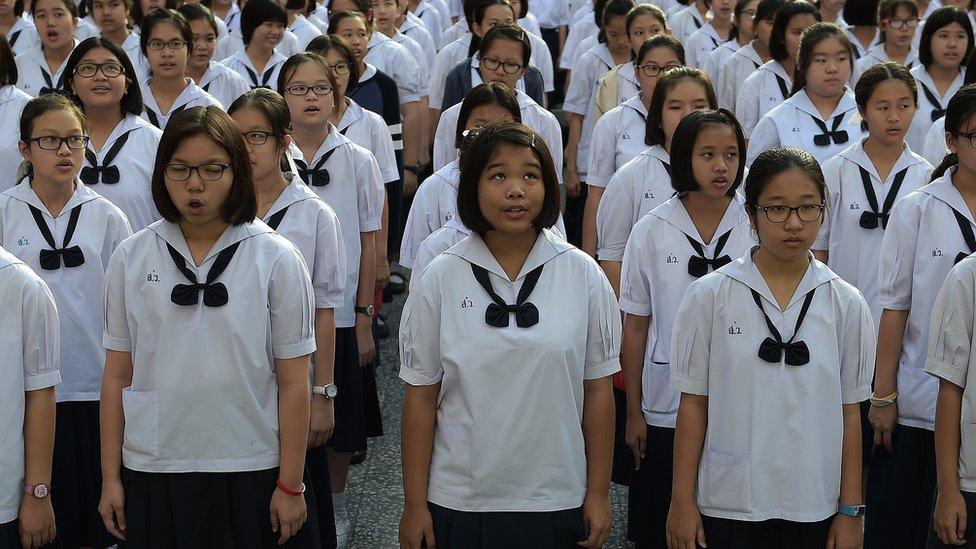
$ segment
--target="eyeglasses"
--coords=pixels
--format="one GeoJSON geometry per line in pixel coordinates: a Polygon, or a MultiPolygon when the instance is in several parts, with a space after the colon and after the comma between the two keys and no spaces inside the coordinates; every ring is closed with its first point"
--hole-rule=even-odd
{"type": "Polygon", "coordinates": [[[349,63],[344,62],[340,62],[330,66],[337,75],[348,75],[350,72],[350,67],[349,63]]]}
{"type": "Polygon", "coordinates": [[[971,133],[957,132],[949,132],[958,137],[967,139],[971,148],[976,149],[976,141],[973,140],[976,138],[976,132],[971,133]]]}
{"type": "Polygon", "coordinates": [[[882,20],[882,23],[886,23],[890,28],[895,29],[900,29],[906,26],[909,28],[916,28],[919,24],[920,20],[917,18],[913,18],[909,19],[886,19],[882,20]]]}
{"type": "Polygon", "coordinates": [[[37,137],[31,138],[27,142],[36,142],[39,147],[44,150],[59,150],[63,144],[67,144],[68,148],[74,150],[86,149],[90,139],[88,136],[80,135],[64,137],[50,135],[37,137]]]}
{"type": "Polygon", "coordinates": [[[310,91],[319,96],[329,95],[333,90],[331,86],[327,85],[318,85],[312,86],[296,85],[294,86],[290,86],[284,89],[291,95],[300,97],[307,96],[310,91]]]}
{"type": "Polygon", "coordinates": [[[663,67],[659,66],[655,64],[646,64],[638,66],[642,73],[647,77],[656,77],[660,75],[662,71],[672,68],[679,67],[679,64],[670,64],[663,67]]]}
{"type": "Polygon", "coordinates": [[[194,166],[190,166],[182,164],[172,163],[164,166],[164,175],[169,179],[173,181],[184,181],[190,178],[191,172],[196,171],[199,178],[204,181],[215,181],[221,178],[225,170],[231,167],[227,164],[210,163],[194,166]]]}
{"type": "Polygon", "coordinates": [[[746,10],[741,11],[740,16],[744,16],[748,18],[754,18],[756,15],[756,10],[752,9],[746,9],[746,10]]]}
{"type": "Polygon", "coordinates": [[[808,204],[796,207],[792,207],[777,205],[778,206],[757,207],[758,210],[763,211],[768,221],[775,223],[784,223],[789,219],[793,212],[796,212],[799,219],[804,222],[812,222],[822,218],[825,207],[823,204],[808,204]]]}
{"type": "Polygon", "coordinates": [[[247,142],[252,145],[264,145],[268,140],[270,136],[279,137],[272,132],[253,130],[254,131],[242,132],[242,134],[247,142]]]}
{"type": "Polygon", "coordinates": [[[183,49],[187,44],[185,40],[177,39],[166,41],[156,39],[148,40],[147,46],[149,50],[159,51],[165,48],[169,48],[170,50],[177,51],[183,49]]]}
{"type": "Polygon", "coordinates": [[[524,67],[521,64],[512,62],[504,62],[498,59],[485,57],[480,59],[480,65],[489,70],[495,71],[501,66],[506,74],[515,74],[524,67]]]}
{"type": "Polygon", "coordinates": [[[85,63],[77,65],[74,71],[75,74],[84,78],[93,78],[99,70],[106,78],[114,78],[119,76],[123,72],[123,68],[119,63],[85,63]]]}

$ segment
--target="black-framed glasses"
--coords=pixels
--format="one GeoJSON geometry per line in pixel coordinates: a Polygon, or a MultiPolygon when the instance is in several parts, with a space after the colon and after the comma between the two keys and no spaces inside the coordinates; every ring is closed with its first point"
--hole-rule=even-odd
{"type": "Polygon", "coordinates": [[[919,25],[920,21],[918,18],[911,18],[907,19],[886,19],[882,20],[883,23],[887,23],[890,28],[895,29],[900,29],[907,26],[907,28],[915,28],[919,25]]]}
{"type": "Polygon", "coordinates": [[[173,181],[184,181],[188,179],[193,171],[196,171],[199,178],[204,181],[215,181],[221,178],[225,170],[231,167],[227,164],[215,163],[208,163],[195,166],[189,166],[184,164],[174,163],[164,165],[164,175],[169,179],[173,181]]]}
{"type": "Polygon", "coordinates": [[[515,74],[524,67],[522,64],[511,62],[505,62],[498,59],[488,57],[480,58],[480,65],[489,70],[495,71],[501,66],[504,72],[508,74],[515,74]]]}
{"type": "Polygon", "coordinates": [[[967,139],[971,148],[976,149],[976,141],[973,140],[976,139],[976,132],[971,133],[957,132],[949,132],[956,136],[967,139]]]}
{"type": "Polygon", "coordinates": [[[334,65],[331,66],[336,75],[348,75],[350,72],[350,64],[346,62],[339,62],[334,65]]]}
{"type": "Polygon", "coordinates": [[[757,13],[755,9],[746,9],[741,12],[740,15],[751,19],[756,17],[756,13],[757,13]]]}
{"type": "Polygon", "coordinates": [[[253,145],[264,145],[271,136],[277,137],[277,135],[272,132],[257,130],[251,130],[253,131],[241,132],[247,143],[253,145]]]}
{"type": "Polygon", "coordinates": [[[148,40],[147,47],[150,50],[159,51],[165,48],[169,48],[170,50],[177,51],[183,49],[187,44],[186,40],[178,39],[174,39],[167,41],[156,39],[148,40]]]}
{"type": "Polygon", "coordinates": [[[74,72],[77,75],[86,78],[90,78],[94,77],[96,73],[100,71],[106,78],[114,78],[119,76],[123,72],[123,68],[120,64],[112,62],[106,63],[83,63],[76,66],[74,72]]]}
{"type": "Polygon", "coordinates": [[[678,64],[670,64],[662,67],[655,64],[649,63],[648,64],[637,66],[646,77],[657,77],[665,70],[681,66],[678,64]]]}
{"type": "Polygon", "coordinates": [[[796,212],[798,218],[803,222],[813,222],[822,218],[825,208],[825,204],[807,204],[795,207],[790,207],[781,205],[769,206],[758,206],[758,210],[764,212],[766,219],[773,223],[784,223],[789,219],[793,212],[796,212]]]}
{"type": "Polygon", "coordinates": [[[305,85],[298,85],[290,86],[284,89],[291,95],[296,96],[306,96],[310,91],[318,96],[322,96],[330,94],[333,90],[331,86],[322,84],[324,85],[307,86],[305,85]]]}
{"type": "Polygon", "coordinates": [[[86,148],[90,140],[89,136],[80,135],[64,137],[48,135],[31,138],[28,141],[37,143],[38,147],[44,150],[57,150],[61,148],[62,144],[66,144],[70,150],[80,150],[86,148]]]}

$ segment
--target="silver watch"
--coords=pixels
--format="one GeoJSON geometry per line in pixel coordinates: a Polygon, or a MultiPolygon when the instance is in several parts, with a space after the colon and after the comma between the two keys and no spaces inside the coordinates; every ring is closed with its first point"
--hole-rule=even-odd
{"type": "Polygon", "coordinates": [[[328,383],[330,384],[320,386],[316,385],[312,385],[312,394],[324,396],[328,400],[333,400],[337,397],[338,391],[337,386],[333,383],[328,383]]]}

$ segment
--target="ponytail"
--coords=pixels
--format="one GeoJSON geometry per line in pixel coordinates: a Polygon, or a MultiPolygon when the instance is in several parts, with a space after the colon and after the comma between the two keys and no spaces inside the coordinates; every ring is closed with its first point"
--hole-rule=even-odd
{"type": "Polygon", "coordinates": [[[948,170],[958,165],[959,162],[957,153],[947,153],[940,164],[935,168],[931,175],[930,182],[943,177],[948,170]]]}

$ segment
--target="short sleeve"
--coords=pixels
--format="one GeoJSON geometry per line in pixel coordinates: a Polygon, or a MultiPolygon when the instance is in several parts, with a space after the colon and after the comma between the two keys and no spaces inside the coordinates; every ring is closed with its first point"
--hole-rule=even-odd
{"type": "Polygon", "coordinates": [[[861,294],[851,287],[851,291],[857,294],[850,301],[839,336],[842,342],[840,357],[840,365],[842,400],[844,404],[854,404],[867,400],[871,394],[871,387],[874,373],[877,342],[874,323],[868,305],[861,294]]]}
{"type": "Polygon", "coordinates": [[[827,189],[828,210],[825,215],[816,239],[811,248],[817,251],[828,250],[829,248],[831,223],[836,213],[838,213],[837,206],[840,199],[843,166],[846,161],[842,156],[838,155],[826,162],[823,166],[823,173],[827,189]]]}
{"type": "Polygon", "coordinates": [[[428,82],[428,107],[434,109],[441,109],[443,101],[444,90],[447,74],[453,66],[450,63],[450,54],[453,48],[448,44],[441,49],[434,59],[433,65],[428,82]]]}
{"type": "Polygon", "coordinates": [[[574,63],[569,87],[565,97],[563,108],[566,112],[582,115],[586,115],[595,82],[592,64],[597,61],[592,53],[584,52],[574,63]]]}
{"type": "MultiPolygon", "coordinates": [[[[553,161],[559,183],[563,183],[563,151],[562,130],[556,117],[549,111],[539,106],[538,110],[541,114],[542,119],[539,128],[534,128],[540,135],[546,143],[553,161]]],[[[449,161],[453,161],[452,157],[449,161]]]]}
{"type": "Polygon", "coordinates": [[[384,184],[399,180],[400,177],[396,162],[393,141],[388,128],[379,115],[371,116],[375,113],[364,113],[365,116],[370,116],[371,151],[374,155],[381,173],[381,180],[384,184]]]}
{"type": "Polygon", "coordinates": [[[285,249],[281,252],[271,271],[268,292],[268,310],[270,315],[272,353],[275,359],[289,359],[311,354],[316,348],[314,333],[314,297],[310,275],[298,249],[283,237],[277,237],[285,249]]]}
{"type": "Polygon", "coordinates": [[[382,213],[385,196],[385,187],[381,180],[379,167],[373,155],[361,148],[357,168],[359,224],[359,232],[371,232],[379,230],[382,224],[382,213]]]}
{"type": "Polygon", "coordinates": [[[125,269],[127,254],[127,248],[118,248],[111,256],[105,275],[105,286],[103,296],[104,323],[103,344],[107,349],[124,352],[132,352],[131,338],[128,321],[125,280],[125,269]]]}
{"type": "Polygon", "coordinates": [[[762,79],[762,70],[757,70],[746,78],[742,85],[735,104],[734,112],[742,127],[744,135],[747,140],[751,138],[752,133],[759,121],[759,98],[760,86],[762,79]]]}
{"type": "MultiPolygon", "coordinates": [[[[24,294],[22,298],[23,359],[25,391],[39,390],[57,385],[61,380],[59,371],[60,357],[60,332],[58,315],[53,296],[47,286],[41,279],[30,273],[30,279],[24,288],[24,294]]],[[[25,274],[30,270],[24,267],[25,274]]]]}
{"type": "Polygon", "coordinates": [[[572,71],[574,67],[575,50],[582,39],[582,34],[584,26],[583,21],[578,21],[575,23],[571,24],[564,44],[559,62],[560,69],[572,71]]]}
{"type": "Polygon", "coordinates": [[[914,201],[905,197],[895,203],[892,209],[887,228],[883,237],[879,261],[879,282],[877,298],[879,304],[883,309],[898,310],[910,310],[912,298],[914,269],[920,219],[919,207],[914,201]]]}
{"type": "Polygon", "coordinates": [[[436,193],[443,188],[437,175],[432,175],[419,186],[409,211],[402,235],[400,254],[400,264],[408,268],[412,268],[419,248],[426,238],[440,227],[439,215],[435,212],[437,201],[436,193]]]}
{"type": "Polygon", "coordinates": [[[433,146],[433,170],[438,170],[454,160],[458,155],[458,151],[455,145],[455,138],[460,106],[453,106],[448,109],[440,116],[435,134],[433,146]]]}
{"type": "Polygon", "coordinates": [[[630,172],[640,169],[640,161],[636,159],[622,167],[611,178],[601,198],[597,212],[597,246],[598,256],[601,260],[612,261],[622,261],[626,244],[628,240],[635,208],[632,184],[630,172]]]}
{"type": "Polygon", "coordinates": [[[924,368],[927,372],[965,389],[970,364],[973,336],[974,304],[976,300],[974,293],[974,283],[973,262],[965,259],[949,273],[936,299],[931,319],[931,327],[929,332],[928,351],[924,368]]]}
{"type": "Polygon", "coordinates": [[[393,61],[391,77],[396,81],[399,94],[400,104],[403,105],[408,103],[420,101],[422,94],[420,78],[420,69],[410,53],[405,47],[401,46],[397,50],[396,58],[393,61]]]}
{"type": "Polygon", "coordinates": [[[718,275],[710,275],[691,284],[685,294],[675,318],[670,349],[671,371],[670,388],[679,392],[704,396],[708,396],[708,385],[711,345],[711,326],[713,321],[715,296],[712,289],[701,283],[718,275]]]}
{"type": "Polygon", "coordinates": [[[648,227],[653,220],[651,216],[644,216],[635,226],[625,247],[620,277],[620,309],[626,313],[645,317],[651,316],[652,306],[650,279],[648,269],[652,260],[651,254],[645,245],[652,242],[648,235],[648,227]]]}
{"type": "Polygon", "coordinates": [[[592,267],[595,273],[589,288],[589,304],[588,325],[586,337],[586,353],[583,376],[585,380],[602,378],[620,371],[621,317],[613,289],[603,272],[594,263],[592,267]]]}
{"type": "Polygon", "coordinates": [[[399,377],[408,384],[416,386],[434,385],[444,377],[440,349],[440,301],[438,287],[440,273],[431,272],[429,267],[423,274],[419,286],[412,288],[404,306],[399,329],[400,365],[399,377]]]}
{"type": "Polygon", "coordinates": [[[589,169],[587,173],[588,177],[587,182],[588,186],[606,187],[615,170],[616,146],[616,137],[614,133],[615,125],[621,113],[620,109],[626,107],[616,107],[597,120],[591,138],[588,163],[589,169]]]}
{"type": "Polygon", "coordinates": [[[747,154],[747,166],[751,166],[752,163],[759,154],[765,150],[777,147],[781,144],[779,138],[779,134],[773,117],[768,113],[758,123],[749,138],[747,154]]]}
{"type": "Polygon", "coordinates": [[[310,272],[314,294],[314,304],[317,309],[333,309],[340,308],[343,304],[347,268],[346,263],[346,253],[337,216],[328,206],[323,204],[317,217],[316,241],[314,263],[310,272]]]}

